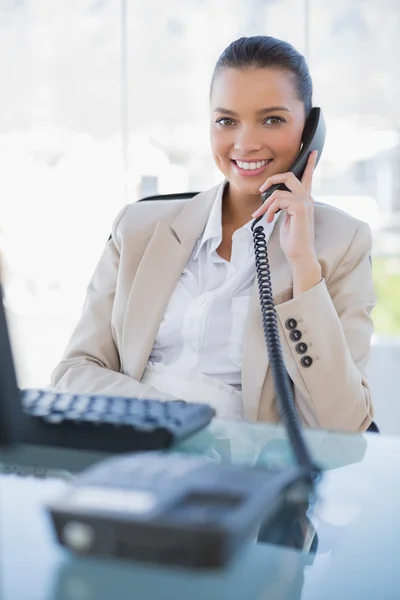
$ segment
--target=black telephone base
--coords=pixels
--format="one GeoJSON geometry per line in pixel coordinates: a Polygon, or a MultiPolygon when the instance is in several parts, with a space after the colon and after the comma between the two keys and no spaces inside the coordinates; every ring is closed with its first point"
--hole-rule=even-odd
{"type": "Polygon", "coordinates": [[[304,503],[308,501],[310,486],[302,470],[297,467],[274,471],[215,463],[206,458],[180,454],[165,454],[161,452],[149,452],[109,459],[85,472],[58,501],[54,502],[49,508],[59,542],[77,554],[104,557],[127,559],[163,564],[172,564],[195,568],[220,568],[227,564],[245,543],[252,538],[256,539],[258,531],[280,511],[285,503],[304,503]]]}

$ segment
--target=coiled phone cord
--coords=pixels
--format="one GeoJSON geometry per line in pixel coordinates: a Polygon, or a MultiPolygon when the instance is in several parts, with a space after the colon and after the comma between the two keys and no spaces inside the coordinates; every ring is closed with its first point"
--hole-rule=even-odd
{"type": "Polygon", "coordinates": [[[313,461],[306,445],[302,432],[294,400],[293,386],[285,366],[281,347],[277,313],[273,300],[273,295],[265,232],[263,227],[257,224],[265,215],[254,220],[252,227],[255,255],[255,260],[261,308],[264,335],[267,347],[275,388],[281,418],[287,430],[294,454],[298,464],[308,472],[313,483],[317,481],[321,474],[321,470],[313,461]]]}

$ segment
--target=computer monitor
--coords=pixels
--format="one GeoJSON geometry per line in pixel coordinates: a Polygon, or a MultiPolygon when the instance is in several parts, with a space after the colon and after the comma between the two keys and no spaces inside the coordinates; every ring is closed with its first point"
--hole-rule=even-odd
{"type": "Polygon", "coordinates": [[[0,447],[5,447],[13,445],[20,439],[22,410],[19,391],[18,387],[7,322],[3,300],[3,289],[0,283],[0,447]]]}

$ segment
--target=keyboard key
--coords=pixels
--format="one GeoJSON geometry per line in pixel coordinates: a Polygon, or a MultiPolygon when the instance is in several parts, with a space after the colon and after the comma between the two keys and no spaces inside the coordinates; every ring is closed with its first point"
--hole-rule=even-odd
{"type": "Polygon", "coordinates": [[[98,423],[103,422],[103,415],[100,414],[95,412],[88,412],[82,415],[81,415],[78,422],[93,423],[98,423]]]}
{"type": "Polygon", "coordinates": [[[29,411],[32,416],[39,417],[44,417],[51,414],[51,410],[48,406],[44,406],[36,405],[32,407],[31,407],[30,411],[29,411]]]}
{"type": "Polygon", "coordinates": [[[59,411],[65,411],[70,408],[74,398],[74,396],[70,394],[66,394],[56,399],[53,404],[53,409],[59,411]]]}
{"type": "Polygon", "coordinates": [[[43,392],[40,390],[33,389],[31,390],[27,390],[22,393],[22,404],[24,408],[27,408],[32,405],[36,403],[36,402],[43,392]]]}
{"type": "Polygon", "coordinates": [[[157,402],[157,401],[153,404],[147,404],[145,407],[144,415],[147,421],[151,421],[156,422],[161,418],[163,418],[165,414],[165,408],[162,402],[157,402]]]}
{"type": "Polygon", "coordinates": [[[111,413],[107,413],[102,415],[102,422],[112,424],[117,424],[121,422],[121,416],[116,414],[111,413]]]}
{"type": "Polygon", "coordinates": [[[87,411],[91,402],[91,398],[88,396],[79,396],[77,397],[76,397],[72,407],[74,411],[75,410],[81,413],[83,413],[87,411]]]}
{"type": "Polygon", "coordinates": [[[129,405],[128,406],[128,413],[131,415],[140,416],[144,414],[145,410],[145,404],[143,400],[138,400],[136,401],[130,401],[129,405]]]}
{"type": "Polygon", "coordinates": [[[67,422],[68,421],[74,422],[79,420],[82,414],[77,411],[70,409],[72,410],[69,410],[64,413],[64,418],[67,422]]]}
{"type": "Polygon", "coordinates": [[[55,424],[59,424],[63,421],[63,417],[62,413],[50,413],[52,414],[48,414],[45,418],[45,421],[48,423],[55,424]]]}
{"type": "Polygon", "coordinates": [[[103,413],[107,411],[109,402],[108,403],[108,398],[104,397],[93,397],[92,400],[91,406],[91,410],[98,413],[103,413]]]}
{"type": "Polygon", "coordinates": [[[143,422],[141,417],[137,415],[127,415],[124,419],[124,424],[133,428],[138,428],[140,429],[142,422],[143,422]]]}
{"type": "Polygon", "coordinates": [[[120,398],[116,398],[111,400],[109,404],[108,411],[114,414],[119,415],[126,413],[127,409],[127,403],[124,399],[120,398]]]}
{"type": "Polygon", "coordinates": [[[51,413],[52,405],[55,398],[53,394],[49,393],[43,393],[39,398],[30,408],[30,412],[36,417],[43,416],[47,415],[51,413]]]}

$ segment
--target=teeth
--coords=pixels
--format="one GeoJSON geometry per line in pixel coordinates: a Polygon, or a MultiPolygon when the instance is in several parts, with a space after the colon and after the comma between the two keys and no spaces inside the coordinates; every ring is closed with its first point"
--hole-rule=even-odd
{"type": "Polygon", "coordinates": [[[266,165],[269,161],[263,160],[264,161],[252,162],[235,161],[239,167],[245,170],[254,170],[266,165]]]}

